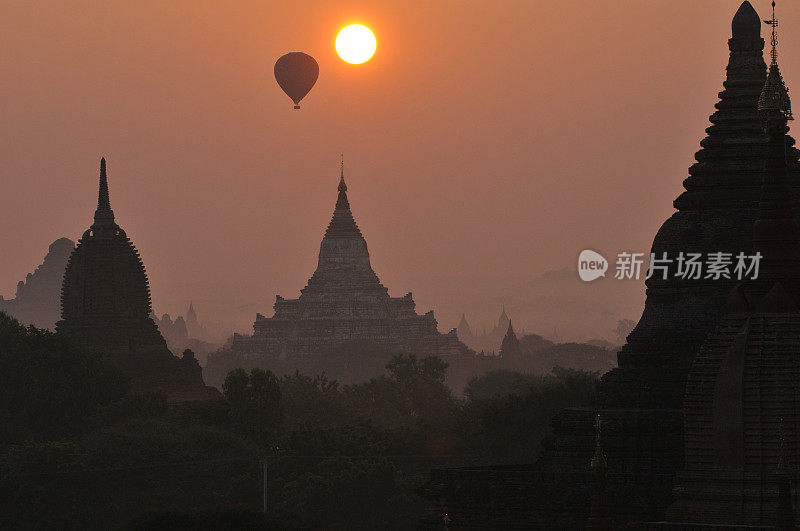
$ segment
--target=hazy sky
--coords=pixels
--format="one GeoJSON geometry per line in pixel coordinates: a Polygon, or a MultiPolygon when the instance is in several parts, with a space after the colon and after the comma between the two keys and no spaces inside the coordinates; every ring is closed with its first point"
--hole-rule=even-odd
{"type": "MultiPolygon", "coordinates": [[[[335,203],[340,153],[344,153],[351,206],[369,245],[374,269],[395,297],[413,291],[420,313],[435,308],[442,330],[454,326],[463,310],[478,324],[497,317],[499,301],[547,270],[575,267],[578,251],[589,247],[611,255],[623,250],[647,252],[657,228],[670,215],[724,80],[730,22],[740,0],[437,1],[212,1],[62,2],[0,2],[0,293],[11,298],[18,280],[40,263],[49,243],[62,235],[77,240],[93,219],[100,156],[108,159],[112,206],[119,222],[141,251],[150,279],[156,311],[176,314],[194,298],[201,313],[226,314],[245,330],[256,310],[269,315],[276,294],[295,298],[315,268],[319,244],[335,203]],[[273,80],[273,63],[281,54],[299,49],[316,57],[321,77],[298,112],[273,80]],[[347,65],[335,55],[334,40],[339,28],[357,21],[372,28],[379,42],[375,57],[363,65],[347,65]]],[[[780,64],[789,88],[800,86],[800,3],[778,1],[781,26],[780,64]]],[[[769,18],[769,1],[754,0],[761,18],[769,18]]],[[[633,285],[633,307],[641,309],[643,289],[633,285]]]]}

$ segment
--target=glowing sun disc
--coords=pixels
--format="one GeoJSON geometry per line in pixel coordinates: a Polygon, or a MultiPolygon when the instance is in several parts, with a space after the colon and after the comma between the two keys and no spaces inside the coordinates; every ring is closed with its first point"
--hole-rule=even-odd
{"type": "Polygon", "coordinates": [[[345,61],[352,64],[360,64],[369,60],[375,53],[377,44],[375,36],[369,28],[359,24],[352,24],[342,29],[337,36],[335,45],[338,55],[345,61]]]}

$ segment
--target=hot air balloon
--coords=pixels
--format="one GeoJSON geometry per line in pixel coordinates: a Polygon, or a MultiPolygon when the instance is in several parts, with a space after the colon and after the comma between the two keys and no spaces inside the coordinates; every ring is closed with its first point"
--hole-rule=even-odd
{"type": "Polygon", "coordinates": [[[319,75],[319,68],[315,59],[309,55],[302,52],[291,52],[284,55],[277,60],[274,67],[274,72],[276,80],[283,91],[291,98],[294,103],[294,109],[300,109],[299,103],[313,87],[319,75]]]}

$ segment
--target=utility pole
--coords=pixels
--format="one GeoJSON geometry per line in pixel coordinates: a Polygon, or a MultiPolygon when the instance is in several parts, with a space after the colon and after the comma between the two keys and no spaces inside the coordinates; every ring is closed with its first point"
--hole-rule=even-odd
{"type": "Polygon", "coordinates": [[[266,513],[268,512],[268,497],[267,499],[268,491],[267,489],[268,485],[268,459],[269,458],[265,457],[262,462],[263,470],[263,512],[266,513]]]}

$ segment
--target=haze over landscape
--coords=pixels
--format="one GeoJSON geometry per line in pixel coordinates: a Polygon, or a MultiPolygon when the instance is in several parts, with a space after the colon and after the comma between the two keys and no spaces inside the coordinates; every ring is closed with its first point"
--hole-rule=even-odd
{"type": "MultiPolygon", "coordinates": [[[[441,330],[453,328],[463,312],[476,328],[491,325],[504,303],[519,329],[550,334],[554,325],[584,339],[592,334],[580,325],[590,317],[551,311],[565,296],[592,308],[597,316],[590,327],[596,336],[610,337],[615,319],[640,317],[644,282],[603,279],[587,285],[560,269],[574,269],[579,250],[592,248],[611,258],[619,251],[648,252],[655,231],[669,215],[717,99],[728,54],[723,40],[739,2],[476,2],[395,3],[381,0],[369,3],[268,2],[226,6],[209,2],[83,3],[81,8],[6,2],[0,22],[0,114],[3,207],[0,211],[0,293],[12,298],[16,283],[39,264],[49,244],[63,235],[77,241],[94,211],[98,158],[107,156],[112,205],[147,264],[155,311],[178,314],[194,299],[202,318],[223,323],[231,330],[248,331],[256,311],[269,314],[276,294],[295,298],[313,271],[320,239],[333,209],[341,152],[354,214],[369,244],[373,268],[395,297],[412,290],[420,312],[435,309],[441,330]],[[272,64],[281,53],[303,49],[320,61],[320,81],[296,112],[272,80],[272,64]],[[368,64],[356,67],[339,61],[331,44],[337,29],[350,22],[367,22],[378,37],[378,52],[368,64]]],[[[781,35],[782,65],[800,60],[800,35],[788,30],[781,35]]],[[[785,2],[780,9],[786,21],[800,16],[800,5],[785,2]]],[[[785,68],[786,84],[797,87],[796,69],[785,68]]],[[[759,13],[768,13],[768,1],[755,1],[759,13]]]]}
{"type": "Polygon", "coordinates": [[[246,529],[407,530],[537,529],[592,530],[797,529],[800,479],[800,166],[789,88],[797,77],[799,3],[761,0],[674,0],[369,2],[284,1],[0,2],[0,158],[0,494],[0,529],[246,529]]]}

